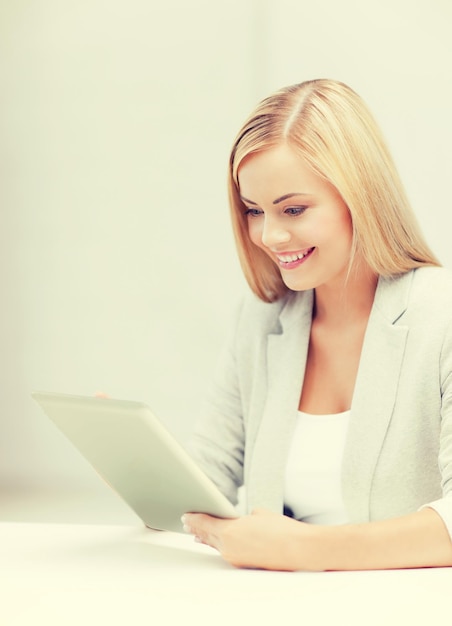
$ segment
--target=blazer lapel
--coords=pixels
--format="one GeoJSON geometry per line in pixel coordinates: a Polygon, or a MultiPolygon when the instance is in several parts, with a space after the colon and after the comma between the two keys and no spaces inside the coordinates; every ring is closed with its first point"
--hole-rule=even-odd
{"type": "Polygon", "coordinates": [[[283,507],[284,472],[292,434],[295,425],[308,349],[313,303],[313,293],[309,291],[298,294],[289,301],[281,312],[279,320],[280,324],[277,332],[267,335],[267,370],[268,374],[265,405],[252,456],[247,493],[247,498],[251,508],[262,507],[281,512],[283,507]]]}
{"type": "Polygon", "coordinates": [[[378,459],[392,415],[396,397],[408,330],[406,326],[394,324],[405,310],[411,285],[413,272],[409,272],[396,279],[380,279],[378,286],[363,345],[351,409],[350,424],[344,456],[342,481],[344,501],[351,520],[355,522],[370,521],[370,500],[372,481],[378,459]]]}

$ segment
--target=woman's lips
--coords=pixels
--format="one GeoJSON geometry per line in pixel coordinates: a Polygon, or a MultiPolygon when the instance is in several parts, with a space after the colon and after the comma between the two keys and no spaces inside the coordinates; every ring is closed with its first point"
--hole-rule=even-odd
{"type": "Polygon", "coordinates": [[[296,268],[307,260],[315,249],[315,247],[311,247],[297,252],[292,252],[281,254],[276,254],[279,266],[284,269],[288,269],[288,270],[296,268]]]}

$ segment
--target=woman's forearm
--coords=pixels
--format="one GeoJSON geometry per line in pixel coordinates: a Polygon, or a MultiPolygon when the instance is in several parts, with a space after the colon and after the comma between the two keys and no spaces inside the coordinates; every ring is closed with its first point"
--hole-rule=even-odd
{"type": "Polygon", "coordinates": [[[361,570],[452,566],[452,542],[442,519],[432,508],[425,508],[418,512],[401,517],[388,520],[359,524],[352,524],[340,526],[325,526],[312,528],[316,538],[311,544],[309,558],[313,563],[306,563],[306,542],[300,537],[300,549],[297,555],[300,567],[306,569],[323,570],[361,570]]]}
{"type": "Polygon", "coordinates": [[[425,567],[452,566],[452,542],[443,521],[433,509],[427,508],[410,515],[383,521],[333,526],[318,526],[296,521],[282,515],[259,509],[250,515],[231,520],[215,518],[204,514],[187,514],[184,518],[185,530],[193,534],[201,541],[217,549],[227,561],[236,566],[280,570],[307,570],[311,571],[395,569],[425,567]]]}

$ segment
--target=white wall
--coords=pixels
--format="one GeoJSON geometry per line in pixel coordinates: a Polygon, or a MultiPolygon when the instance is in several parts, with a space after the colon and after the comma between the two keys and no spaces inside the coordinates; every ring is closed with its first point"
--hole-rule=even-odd
{"type": "Polygon", "coordinates": [[[0,478],[5,483],[49,483],[90,481],[91,474],[83,474],[77,457],[28,397],[33,388],[90,394],[101,388],[113,396],[148,401],[182,438],[190,430],[203,387],[220,344],[230,305],[242,283],[229,231],[225,186],[226,159],[233,134],[256,99],[254,81],[249,79],[251,8],[239,0],[218,6],[206,0],[153,3],[146,0],[81,1],[41,0],[2,4],[0,18],[0,35],[3,102],[0,143],[2,170],[1,194],[3,211],[1,277],[3,298],[1,331],[3,366],[0,433],[0,478]],[[238,12],[244,17],[241,28],[235,24],[238,12]]]}
{"type": "Polygon", "coordinates": [[[172,1],[156,3],[149,0],[25,0],[0,3],[0,71],[3,94],[0,121],[0,194],[2,210],[0,279],[3,297],[0,328],[3,385],[0,397],[0,482],[5,492],[19,486],[97,486],[90,471],[34,405],[28,394],[35,388],[89,394],[101,389],[117,397],[143,400],[151,404],[177,436],[183,439],[189,433],[235,300],[243,285],[229,229],[225,181],[227,154],[235,132],[254,104],[276,87],[324,75],[346,81],[365,97],[384,129],[427,237],[446,265],[452,265],[448,185],[452,162],[452,79],[450,74],[452,5],[446,0],[316,1],[283,0],[172,1]]]}

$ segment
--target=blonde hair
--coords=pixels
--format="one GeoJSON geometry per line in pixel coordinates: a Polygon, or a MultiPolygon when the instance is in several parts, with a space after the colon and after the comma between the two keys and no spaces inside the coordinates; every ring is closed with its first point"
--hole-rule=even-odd
{"type": "Polygon", "coordinates": [[[266,254],[250,241],[244,205],[240,197],[238,175],[240,165],[246,156],[283,144],[288,145],[298,153],[313,170],[336,188],[350,211],[353,227],[353,240],[350,269],[358,253],[377,275],[393,276],[423,265],[440,265],[423,238],[405,193],[393,161],[374,120],[363,100],[345,84],[331,80],[322,79],[309,81],[282,89],[262,101],[244,124],[235,141],[230,156],[228,183],[232,223],[241,265],[251,289],[263,300],[269,302],[281,297],[289,290],[283,282],[278,268],[266,254]]]}

